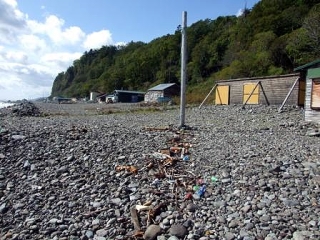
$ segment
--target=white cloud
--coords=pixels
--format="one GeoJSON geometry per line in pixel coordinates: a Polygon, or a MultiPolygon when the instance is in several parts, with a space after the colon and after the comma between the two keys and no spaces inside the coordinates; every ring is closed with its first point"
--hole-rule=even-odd
{"type": "Polygon", "coordinates": [[[21,47],[26,51],[30,52],[34,54],[40,54],[48,49],[48,47],[45,40],[35,35],[30,34],[28,35],[20,35],[19,38],[19,42],[21,47]]]}
{"type": "Polygon", "coordinates": [[[85,34],[80,28],[76,26],[72,26],[68,28],[64,29],[63,27],[65,23],[63,19],[58,18],[57,16],[51,15],[46,18],[47,19],[43,23],[32,20],[28,21],[28,25],[30,29],[32,29],[33,33],[48,37],[54,44],[59,45],[67,45],[71,44],[72,45],[78,43],[85,38],[85,34]]]}
{"type": "Polygon", "coordinates": [[[2,48],[0,45],[0,62],[11,62],[26,63],[28,59],[28,57],[25,52],[19,51],[6,51],[3,46],[2,48]]]}
{"type": "Polygon", "coordinates": [[[54,53],[49,53],[42,56],[40,60],[46,63],[45,65],[49,67],[50,67],[50,71],[54,73],[54,78],[59,72],[67,70],[67,66],[68,67],[72,64],[74,60],[78,59],[81,57],[82,53],[78,52],[71,53],[63,52],[58,52],[54,53]]]}
{"type": "MultiPolygon", "coordinates": [[[[41,97],[50,95],[53,82],[59,72],[66,71],[68,67],[72,65],[74,60],[78,59],[82,54],[86,50],[99,48],[103,45],[113,45],[112,34],[107,30],[96,31],[91,33],[86,33],[78,26],[68,26],[64,19],[58,17],[52,14],[47,15],[42,21],[37,21],[29,18],[28,14],[20,11],[16,0],[0,0],[0,99],[15,100],[19,99],[41,97]]],[[[45,6],[38,6],[44,10],[45,6]]]]}
{"type": "Polygon", "coordinates": [[[28,55],[27,57],[26,53],[18,51],[11,51],[13,52],[8,52],[5,54],[5,58],[6,60],[20,63],[26,63],[28,59],[28,55]]]}
{"type": "Polygon", "coordinates": [[[83,44],[83,47],[86,49],[94,49],[99,48],[103,45],[109,45],[113,43],[110,31],[106,30],[102,30],[98,32],[94,32],[86,36],[86,38],[83,44]]]}
{"type": "Polygon", "coordinates": [[[81,39],[82,40],[85,35],[85,34],[79,27],[73,26],[67,29],[62,33],[64,40],[69,40],[69,43],[74,44],[78,43],[81,39]]]}
{"type": "Polygon", "coordinates": [[[26,24],[25,20],[24,19],[25,16],[16,8],[17,4],[15,0],[0,0],[0,44],[2,43],[9,44],[15,41],[16,39],[16,33],[22,31],[26,24]]]}
{"type": "Polygon", "coordinates": [[[12,7],[16,7],[17,6],[17,2],[14,0],[4,0],[4,4],[5,3],[12,7]]]}

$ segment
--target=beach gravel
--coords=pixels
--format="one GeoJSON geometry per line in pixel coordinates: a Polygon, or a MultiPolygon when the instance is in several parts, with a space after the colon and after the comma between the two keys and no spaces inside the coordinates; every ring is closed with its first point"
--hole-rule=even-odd
{"type": "Polygon", "coordinates": [[[26,102],[0,111],[0,239],[144,239],[196,239],[320,239],[320,142],[318,125],[304,122],[304,110],[294,106],[285,106],[282,112],[278,112],[277,106],[204,106],[200,109],[196,106],[187,106],[185,114],[185,125],[180,128],[180,111],[178,106],[142,106],[138,104],[93,104],[79,103],[75,104],[35,103],[26,102]],[[164,152],[177,143],[187,144],[183,151],[190,151],[183,156],[176,155],[166,158],[164,152]]]}

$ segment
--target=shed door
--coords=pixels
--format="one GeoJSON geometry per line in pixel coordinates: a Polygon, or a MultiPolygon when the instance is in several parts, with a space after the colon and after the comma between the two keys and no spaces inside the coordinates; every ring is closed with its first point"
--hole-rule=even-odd
{"type": "Polygon", "coordinates": [[[248,104],[258,104],[259,102],[259,85],[258,87],[256,83],[251,83],[247,84],[244,84],[243,87],[243,104],[247,103],[248,104]]]}
{"type": "Polygon", "coordinates": [[[218,105],[229,105],[229,85],[219,85],[216,87],[215,94],[215,104],[218,105]]]}
{"type": "Polygon", "coordinates": [[[311,101],[311,108],[314,109],[320,109],[320,79],[314,79],[312,80],[312,84],[311,101]]]}

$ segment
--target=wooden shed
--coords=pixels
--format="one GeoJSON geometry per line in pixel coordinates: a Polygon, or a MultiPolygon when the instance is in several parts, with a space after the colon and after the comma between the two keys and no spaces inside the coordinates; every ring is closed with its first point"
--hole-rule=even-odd
{"type": "Polygon", "coordinates": [[[294,69],[295,71],[299,71],[302,75],[304,75],[306,79],[305,102],[305,121],[309,122],[320,123],[320,59],[318,60],[317,60],[294,69]]]}
{"type": "Polygon", "coordinates": [[[96,101],[98,96],[103,94],[104,93],[93,91],[91,91],[90,94],[89,100],[92,101],[96,101]]]}
{"type": "Polygon", "coordinates": [[[180,91],[180,87],[175,83],[169,83],[167,84],[160,84],[156,86],[149,89],[145,95],[145,102],[160,102],[165,99],[170,99],[174,96],[175,96],[179,95],[180,91]]]}
{"type": "Polygon", "coordinates": [[[304,106],[305,90],[305,80],[300,77],[300,73],[295,73],[293,74],[281,75],[262,77],[233,79],[227,80],[219,80],[214,87],[215,92],[214,97],[216,105],[243,104],[256,104],[279,105],[283,103],[286,99],[286,104],[304,106]]]}

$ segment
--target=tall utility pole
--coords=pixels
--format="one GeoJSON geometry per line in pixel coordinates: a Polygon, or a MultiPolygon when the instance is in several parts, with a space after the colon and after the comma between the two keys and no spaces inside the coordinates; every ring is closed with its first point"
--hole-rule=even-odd
{"type": "Polygon", "coordinates": [[[187,18],[187,13],[185,10],[182,14],[182,30],[181,49],[181,87],[180,114],[180,128],[184,127],[185,125],[185,104],[186,86],[186,76],[187,52],[186,44],[187,42],[186,36],[187,18]]]}

